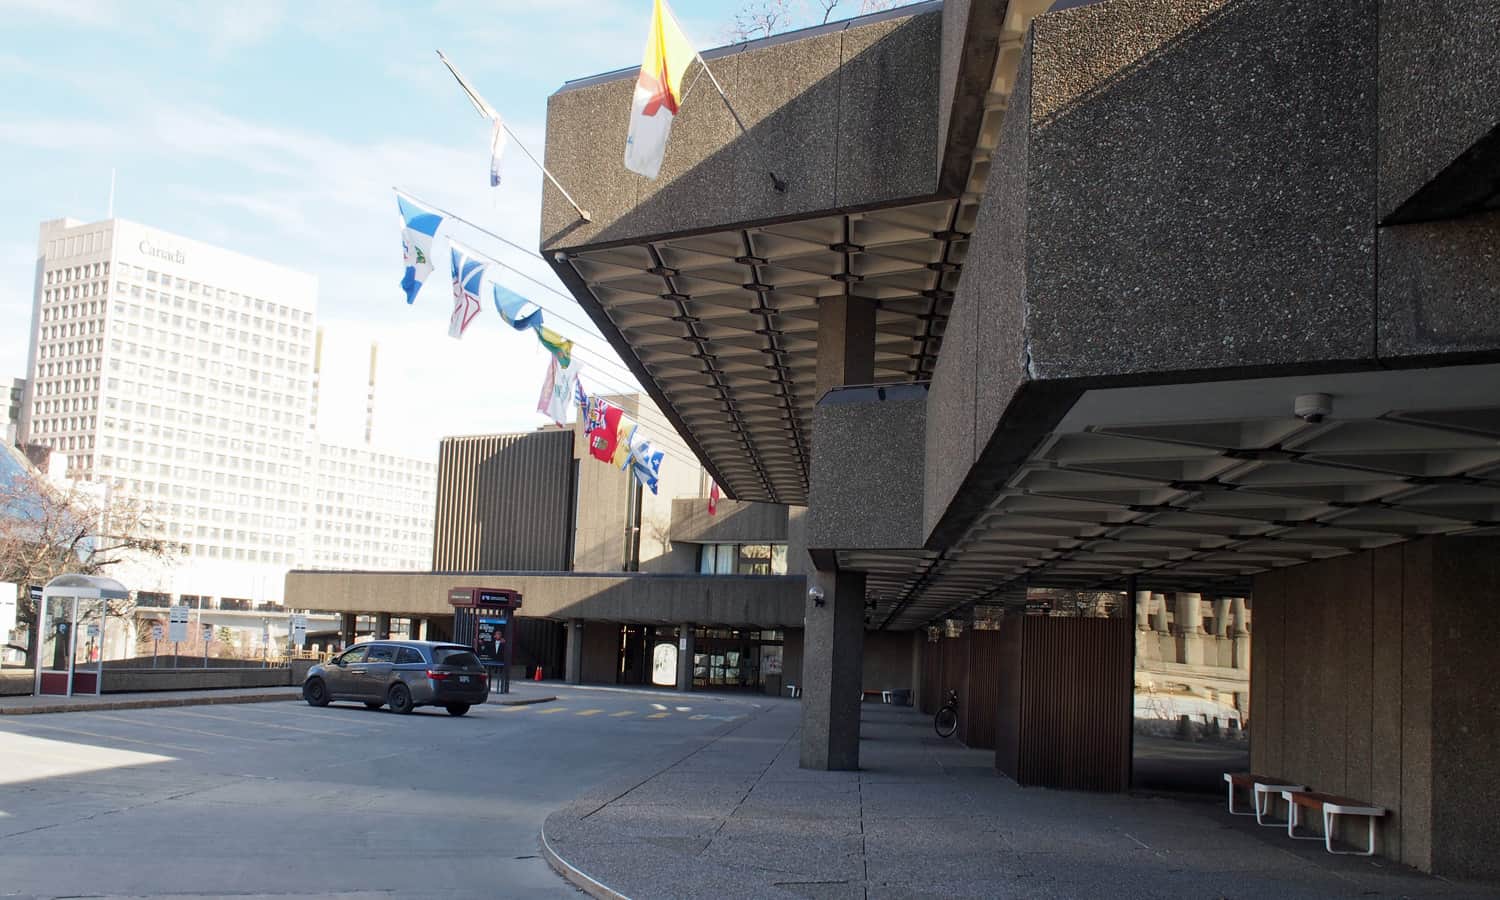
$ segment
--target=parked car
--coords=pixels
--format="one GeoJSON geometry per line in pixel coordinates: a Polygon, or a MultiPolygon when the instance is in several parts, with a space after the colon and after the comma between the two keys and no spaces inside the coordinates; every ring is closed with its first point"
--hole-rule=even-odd
{"type": "Polygon", "coordinates": [[[477,656],[466,646],[448,643],[419,641],[374,641],[356,645],[323,664],[312,666],[304,682],[303,697],[312,706],[321,707],[338,700],[362,701],[370,710],[388,706],[394,712],[406,714],[418,706],[442,706],[452,716],[463,716],[472,706],[485,702],[489,692],[488,674],[477,656]]]}

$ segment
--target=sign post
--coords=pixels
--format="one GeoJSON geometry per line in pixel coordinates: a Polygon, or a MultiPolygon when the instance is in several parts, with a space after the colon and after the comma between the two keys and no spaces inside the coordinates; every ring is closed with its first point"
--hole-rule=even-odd
{"type": "Polygon", "coordinates": [[[293,645],[299,650],[304,648],[306,643],[307,621],[307,616],[304,614],[294,614],[291,618],[291,625],[290,629],[293,645]]]}
{"type": "Polygon", "coordinates": [[[180,643],[188,641],[187,630],[190,608],[185,605],[174,605],[169,608],[169,625],[168,638],[174,645],[174,657],[173,668],[177,667],[180,654],[180,643]]]}
{"type": "Polygon", "coordinates": [[[160,641],[163,635],[163,629],[160,621],[152,622],[151,631],[153,643],[153,669],[157,667],[158,647],[160,641]]]}
{"type": "Polygon", "coordinates": [[[206,623],[200,623],[202,631],[204,662],[203,660],[203,667],[208,669],[209,655],[209,647],[212,640],[212,626],[206,623]]]}

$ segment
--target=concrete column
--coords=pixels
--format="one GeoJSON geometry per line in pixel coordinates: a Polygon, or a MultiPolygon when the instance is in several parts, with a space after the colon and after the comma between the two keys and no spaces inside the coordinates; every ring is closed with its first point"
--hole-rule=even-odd
{"type": "Polygon", "coordinates": [[[1183,592],[1175,595],[1175,613],[1180,651],[1178,660],[1188,665],[1202,665],[1204,660],[1203,648],[1202,603],[1202,594],[1183,592]]]}
{"type": "Polygon", "coordinates": [[[1166,595],[1162,593],[1152,593],[1151,630],[1163,635],[1168,633],[1166,595]]]}
{"type": "Polygon", "coordinates": [[[1152,595],[1151,591],[1137,591],[1135,595],[1135,619],[1137,631],[1146,631],[1151,627],[1150,618],[1152,595]]]}
{"type": "Polygon", "coordinates": [[[565,660],[565,682],[572,684],[581,684],[582,655],[583,647],[583,621],[579,619],[570,619],[567,624],[565,660]]]}
{"type": "Polygon", "coordinates": [[[1213,634],[1218,637],[1228,637],[1228,624],[1231,606],[1231,598],[1219,597],[1213,600],[1213,634]]]}
{"type": "Polygon", "coordinates": [[[340,613],[340,621],[341,641],[343,646],[347,647],[353,644],[355,635],[356,623],[356,615],[352,613],[340,613]]]}
{"type": "Polygon", "coordinates": [[[1248,671],[1250,667],[1251,641],[1245,597],[1238,597],[1231,600],[1231,621],[1230,634],[1233,641],[1232,666],[1237,669],[1248,671]]]}
{"type": "Polygon", "coordinates": [[[679,627],[676,689],[683,692],[689,692],[693,690],[693,662],[695,651],[694,625],[690,623],[682,623],[679,627]]]}
{"type": "Polygon", "coordinates": [[[862,657],[864,634],[865,573],[817,570],[810,580],[824,590],[823,606],[807,601],[802,680],[802,741],[800,763],[802,768],[826,770],[858,770],[859,762],[860,705],[862,697],[862,657]]]}
{"type": "Polygon", "coordinates": [[[373,637],[379,640],[386,640],[390,638],[390,629],[391,615],[388,613],[376,613],[375,631],[373,637]]]}
{"type": "Polygon", "coordinates": [[[422,618],[413,620],[413,628],[415,632],[414,640],[428,641],[428,634],[429,620],[424,617],[422,618]]]}
{"type": "Polygon", "coordinates": [[[822,297],[818,302],[819,316],[815,378],[816,400],[832,388],[848,384],[867,384],[872,382],[876,326],[876,306],[874,301],[856,297],[822,297]]]}

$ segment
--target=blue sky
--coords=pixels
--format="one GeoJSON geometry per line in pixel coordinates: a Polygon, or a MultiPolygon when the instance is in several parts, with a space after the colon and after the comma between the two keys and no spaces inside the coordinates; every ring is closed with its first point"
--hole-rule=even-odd
{"type": "MultiPolygon", "coordinates": [[[[362,369],[360,341],[380,340],[382,369],[377,397],[377,443],[431,456],[441,435],[530,428],[545,421],[532,411],[546,364],[534,340],[504,329],[489,309],[460,343],[445,336],[450,300],[445,277],[429,282],[413,308],[400,293],[399,223],[390,187],[395,184],[531,248],[537,244],[541,176],[515,147],[506,155],[502,187],[488,188],[487,130],[433,53],[442,49],[540,156],[547,97],[567,80],[639,64],[650,7],[649,0],[444,0],[398,3],[333,0],[209,4],[177,0],[0,0],[6,38],[0,51],[0,163],[7,201],[0,211],[0,312],[13,326],[0,330],[0,376],[23,375],[38,222],[55,217],[98,220],[106,215],[111,168],[116,169],[115,214],[310,272],[320,278],[319,318],[330,331],[329,367],[347,367],[351,387],[362,369]]],[[[705,48],[723,43],[739,1],[678,0],[673,5],[689,36],[705,48]]],[[[454,236],[551,284],[557,283],[539,261],[456,225],[454,236]]],[[[588,321],[580,309],[510,273],[498,279],[579,323],[588,321]]],[[[554,319],[560,331],[605,354],[608,347],[576,326],[554,319]]],[[[363,390],[348,396],[350,437],[363,411],[363,390]]],[[[623,377],[616,370],[590,387],[615,388],[623,377]]],[[[856,0],[844,0],[834,18],[858,12],[856,0]]]]}

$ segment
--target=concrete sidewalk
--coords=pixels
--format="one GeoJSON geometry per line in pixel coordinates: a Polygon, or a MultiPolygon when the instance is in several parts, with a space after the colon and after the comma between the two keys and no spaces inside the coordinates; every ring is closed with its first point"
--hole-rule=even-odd
{"type": "MultiPolygon", "coordinates": [[[[18,715],[109,710],[302,700],[301,686],[288,687],[147,692],[72,696],[14,696],[0,697],[0,715],[18,715]]],[[[545,684],[513,684],[510,694],[492,693],[487,703],[497,705],[521,705],[551,701],[557,699],[545,684]]]]}
{"type": "Polygon", "coordinates": [[[1251,819],[1229,816],[1220,803],[1026,789],[993,771],[993,754],[936,738],[929,719],[907,708],[865,705],[861,752],[864,769],[857,773],[812,772],[798,768],[798,703],[773,699],[764,711],[650,774],[587,796],[548,817],[543,830],[543,847],[556,866],[596,896],[657,897],[1028,897],[1197,897],[1496,896],[1495,885],[1458,884],[1420,874],[1385,860],[1328,856],[1320,842],[1289,840],[1282,828],[1258,828],[1251,819]]]}

